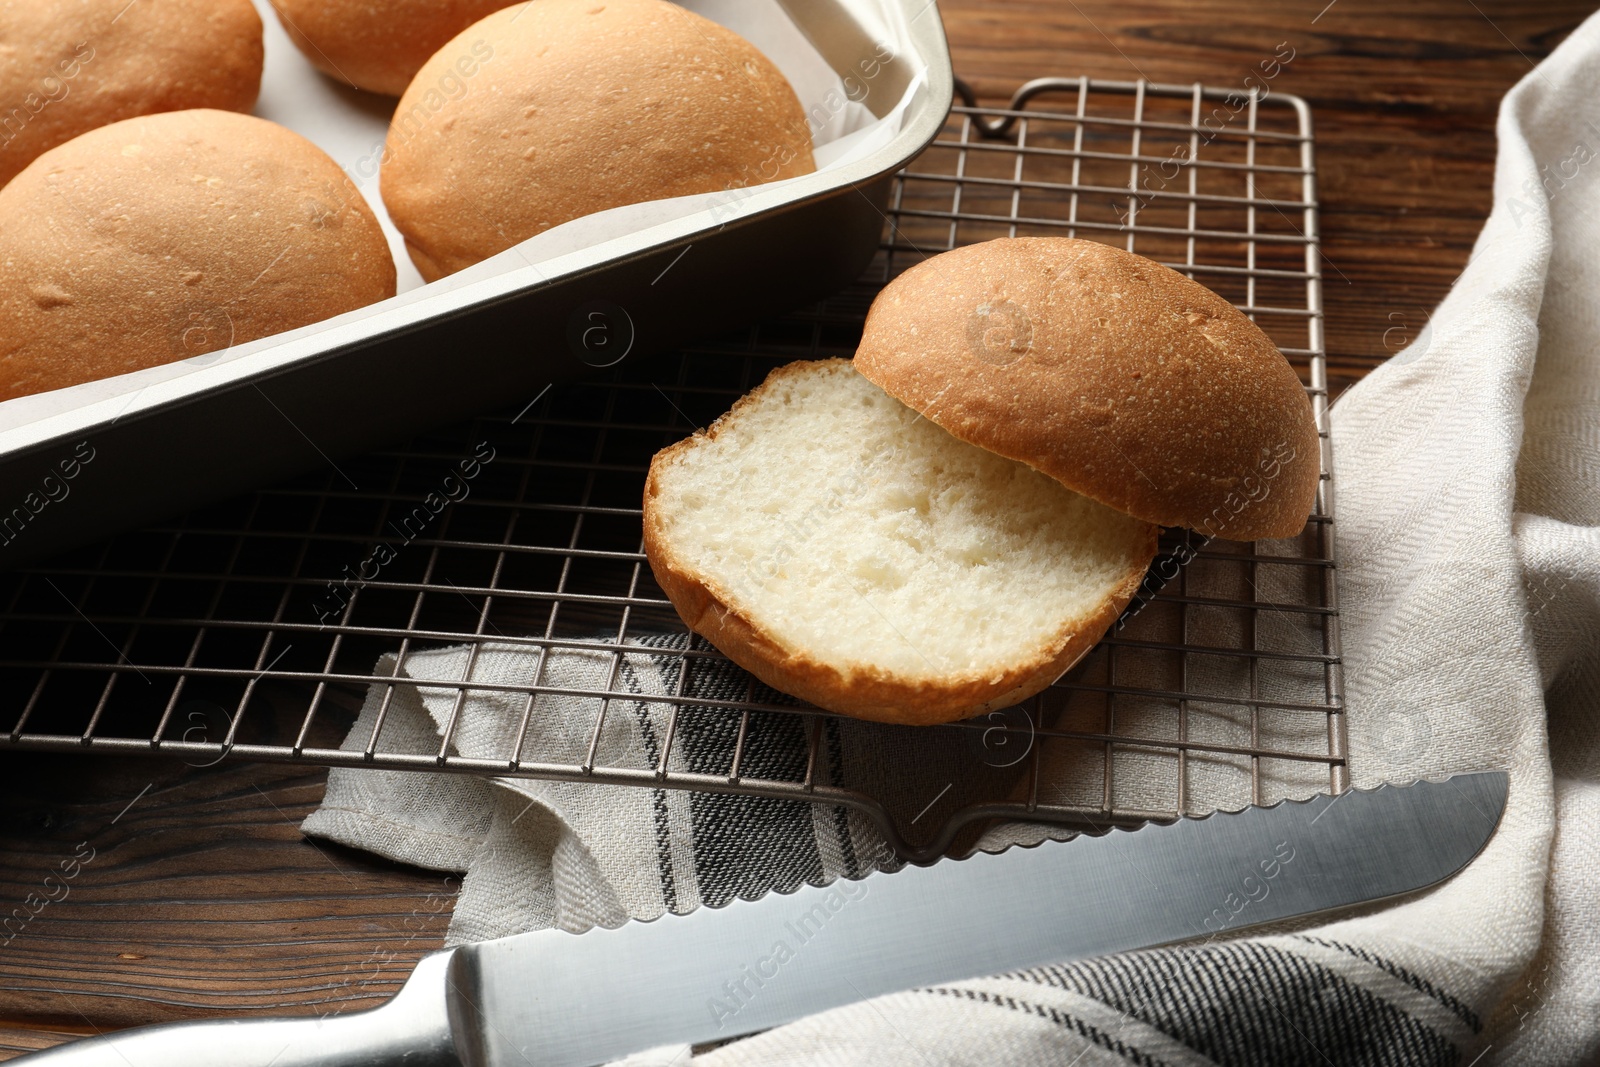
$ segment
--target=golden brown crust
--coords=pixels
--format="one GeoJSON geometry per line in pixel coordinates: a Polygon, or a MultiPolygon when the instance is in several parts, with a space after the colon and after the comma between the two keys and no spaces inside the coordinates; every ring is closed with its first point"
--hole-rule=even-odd
{"type": "Polygon", "coordinates": [[[1012,238],[963,247],[922,262],[889,285],[872,305],[855,362],[860,373],[959,438],[1030,465],[1083,495],[1149,522],[1237,540],[1293,536],[1305,526],[1320,478],[1320,444],[1310,403],[1294,370],[1256,325],[1212,291],[1155,262],[1096,242],[1063,238],[1012,238]]]}
{"type": "Polygon", "coordinates": [[[423,277],[434,281],[571,219],[624,204],[724,190],[814,171],[809,127],[795,93],[775,66],[747,41],[718,24],[663,0],[539,0],[497,12],[463,31],[425,64],[397,106],[381,165],[381,190],[387,207],[423,277]]]}
{"type": "Polygon", "coordinates": [[[97,129],[44,154],[0,191],[0,401],[187,358],[325,319],[395,294],[395,267],[377,219],[336,163],[300,135],[264,120],[224,111],[194,110],[140,117],[97,129]]]}
{"type": "Polygon", "coordinates": [[[780,367],[704,433],[692,436],[658,452],[652,460],[643,497],[644,550],[656,580],[685,623],[729,658],[768,685],[827,710],[864,719],[909,725],[928,725],[952,721],[1017,703],[1045,689],[1093,648],[1135,595],[1158,548],[1159,529],[1148,526],[1148,543],[1134,554],[1137,562],[1092,617],[1061,631],[1031,659],[999,673],[973,672],[951,676],[937,684],[910,679],[882,669],[867,669],[846,673],[799,648],[787,646],[737,606],[736,597],[680,560],[662,526],[657,501],[660,474],[689,450],[716,438],[720,424],[737,416],[741,406],[755,402],[759,393],[785,374],[804,373],[812,364],[804,362],[780,367]]]}
{"type": "Polygon", "coordinates": [[[270,0],[291,40],[313,65],[335,79],[365,90],[393,96],[401,96],[424,63],[447,42],[478,20],[507,6],[506,0],[386,0],[381,4],[368,0],[270,0]]]}
{"type": "Polygon", "coordinates": [[[39,155],[89,130],[139,115],[196,108],[249,112],[258,96],[263,64],[262,24],[250,0],[174,0],[131,4],[126,0],[0,0],[0,107],[0,186],[5,184],[39,155]]]}

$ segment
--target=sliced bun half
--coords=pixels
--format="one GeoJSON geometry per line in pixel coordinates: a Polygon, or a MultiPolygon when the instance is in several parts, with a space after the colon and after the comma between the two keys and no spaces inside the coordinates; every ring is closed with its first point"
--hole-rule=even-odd
{"type": "Polygon", "coordinates": [[[1015,703],[1044,689],[1094,645],[1132,597],[1157,549],[1157,528],[1091,500],[1023,464],[959,440],[867,380],[846,359],[795,363],[775,371],[710,428],[656,454],[650,469],[643,504],[644,547],[657,581],[688,625],[765,683],[831,711],[909,725],[950,721],[1015,703]]]}
{"type": "Polygon", "coordinates": [[[873,304],[855,362],[859,373],[962,440],[1027,464],[1087,497],[1148,522],[1236,540],[1292,536],[1304,528],[1319,482],[1319,440],[1311,407],[1296,372],[1261,330],[1227,301],[1199,284],[1153,261],[1097,242],[1064,238],[1011,238],[967,246],[931,258],[892,281],[873,304]]]}

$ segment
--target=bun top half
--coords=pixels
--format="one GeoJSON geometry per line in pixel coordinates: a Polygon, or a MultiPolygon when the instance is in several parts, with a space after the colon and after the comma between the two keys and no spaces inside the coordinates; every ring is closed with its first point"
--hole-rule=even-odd
{"type": "Polygon", "coordinates": [[[854,363],[862,375],[962,440],[1032,466],[1077,492],[1145,521],[1240,541],[1292,536],[1304,529],[1320,479],[1320,442],[1312,408],[1298,376],[1270,339],[1242,313],[1208,288],[1154,261],[1098,242],[1049,237],[1001,239],[963,247],[931,258],[895,279],[874,301],[854,363]]]}

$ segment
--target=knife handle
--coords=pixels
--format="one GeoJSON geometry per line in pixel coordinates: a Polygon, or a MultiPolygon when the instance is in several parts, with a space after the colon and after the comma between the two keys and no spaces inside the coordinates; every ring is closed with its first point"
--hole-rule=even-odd
{"type": "Polygon", "coordinates": [[[425,956],[396,997],[374,1010],[320,1018],[198,1021],[136,1028],[72,1042],[12,1061],[30,1067],[391,1067],[461,1067],[452,1038],[446,1006],[446,969],[452,951],[425,956]]]}

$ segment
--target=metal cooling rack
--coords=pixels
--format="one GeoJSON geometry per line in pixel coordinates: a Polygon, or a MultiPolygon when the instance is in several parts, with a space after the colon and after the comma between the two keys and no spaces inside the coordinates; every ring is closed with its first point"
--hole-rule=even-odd
{"type": "Polygon", "coordinates": [[[1282,791],[1348,788],[1326,439],[1326,393],[1311,117],[1301,99],[1202,87],[1051,79],[1026,84],[1006,109],[976,107],[966,86],[939,139],[895,180],[882,251],[864,281],[820,305],[661,358],[623,362],[604,380],[554,388],[526,407],[491,416],[16,573],[0,577],[0,750],[174,755],[197,765],[227,759],[519,776],[746,795],[840,806],[870,819],[902,858],[925,859],[948,847],[964,827],[999,818],[1098,828],[1276,799],[1282,791]],[[1323,434],[1323,481],[1316,512],[1300,537],[1281,542],[1191,544],[1176,530],[1163,541],[1187,566],[1156,561],[1149,590],[1173,576],[1084,662],[1024,709],[920,732],[919,745],[940,737],[1003,774],[910,817],[872,788],[841,786],[818,755],[841,724],[750,683],[714,692],[684,682],[700,667],[737,671],[684,631],[641,555],[639,495],[652,453],[716,417],[771,369],[791,360],[851,354],[874,292],[913,262],[963,243],[1024,234],[1064,234],[1114,243],[1171,265],[1222,293],[1263,326],[1302,373],[1323,434]],[[491,642],[612,657],[608,683],[560,688],[538,673],[530,684],[496,686],[442,677],[427,684],[458,695],[437,752],[398,751],[379,729],[353,751],[339,747],[371,685],[393,698],[394,679],[376,674],[379,656],[491,642]],[[464,698],[487,689],[507,694],[523,708],[517,739],[493,759],[463,757],[450,742],[464,698]],[[621,700],[671,708],[665,736],[651,760],[612,766],[595,756],[605,710],[621,700]],[[598,710],[586,756],[533,751],[526,740],[536,697],[587,699],[598,710]],[[467,498],[409,526],[395,557],[364,581],[361,566],[483,443],[496,455],[476,470],[467,498]],[[619,684],[620,645],[651,633],[679,674],[669,693],[643,698],[619,684]],[[691,715],[721,723],[722,757],[686,766],[671,754],[691,715]],[[748,740],[775,721],[803,737],[802,758],[751,765],[748,740]]]}

